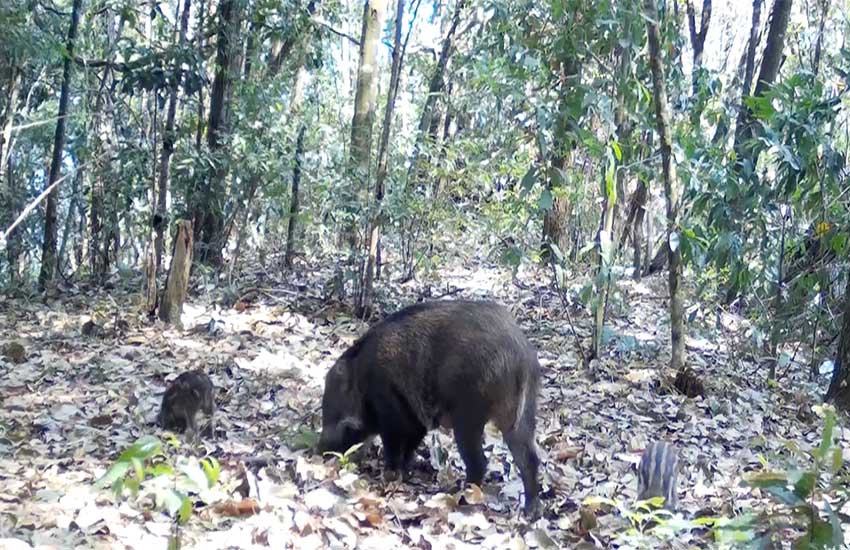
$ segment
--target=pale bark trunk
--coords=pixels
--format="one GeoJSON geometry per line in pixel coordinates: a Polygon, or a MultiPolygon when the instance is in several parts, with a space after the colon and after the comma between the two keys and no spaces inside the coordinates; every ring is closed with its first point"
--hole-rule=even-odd
{"type": "Polygon", "coordinates": [[[181,318],[182,310],[188,288],[192,257],[193,239],[192,223],[188,220],[178,220],[177,225],[177,231],[174,241],[172,258],[159,309],[159,317],[163,322],[182,327],[181,318]]]}
{"type": "MultiPolygon", "coordinates": [[[[348,265],[351,272],[348,279],[359,286],[363,267],[358,260],[360,243],[358,235],[358,222],[356,212],[360,211],[361,199],[369,186],[373,127],[378,83],[377,51],[387,0],[367,0],[364,5],[354,109],[351,132],[351,144],[349,162],[349,180],[346,198],[346,207],[351,214],[344,232],[344,237],[348,244],[350,252],[348,265]]],[[[360,288],[355,288],[354,297],[358,296],[360,288]]]]}
{"type": "Polygon", "coordinates": [[[597,250],[598,254],[597,263],[595,314],[591,358],[596,358],[601,356],[603,330],[606,308],[608,299],[610,263],[613,259],[613,230],[614,208],[616,201],[616,195],[609,197],[608,185],[603,175],[602,191],[603,195],[603,211],[599,230],[597,234],[597,250]],[[610,255],[606,259],[606,248],[610,255]]]}
{"type": "Polygon", "coordinates": [[[390,136],[394,113],[394,109],[401,72],[402,23],[404,10],[404,0],[397,0],[396,17],[390,81],[379,148],[373,211],[370,221],[370,227],[367,239],[367,253],[366,264],[356,307],[358,316],[365,317],[370,314],[373,298],[373,282],[377,260],[378,245],[380,234],[384,185],[387,173],[390,136]]]}

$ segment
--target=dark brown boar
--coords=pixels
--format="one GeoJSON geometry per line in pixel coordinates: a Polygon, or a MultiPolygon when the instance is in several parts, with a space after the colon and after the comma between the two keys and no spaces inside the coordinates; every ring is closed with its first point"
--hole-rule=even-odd
{"type": "Polygon", "coordinates": [[[677,507],[678,503],[676,488],[678,469],[678,456],[675,448],[668,443],[659,441],[649,443],[644,452],[638,470],[638,500],[644,500],[655,497],[664,497],[664,508],[674,512],[677,507]]]}
{"type": "Polygon", "coordinates": [[[380,435],[383,443],[385,468],[396,475],[407,470],[416,449],[428,431],[442,425],[451,427],[466,469],[466,481],[480,485],[486,471],[487,461],[482,446],[484,425],[492,420],[502,433],[523,481],[526,514],[531,517],[539,516],[538,458],[535,441],[535,419],[540,370],[536,352],[515,322],[507,309],[493,302],[460,300],[419,303],[394,313],[372,327],[344,352],[327,374],[322,404],[323,424],[318,450],[341,452],[375,434],[380,435]]]}
{"type": "Polygon", "coordinates": [[[159,425],[165,429],[181,431],[185,430],[193,442],[196,438],[198,430],[196,418],[199,410],[210,417],[210,433],[214,435],[215,431],[214,416],[214,387],[210,379],[204,372],[197,370],[182,373],[170,384],[163,396],[161,408],[157,418],[159,425]]]}

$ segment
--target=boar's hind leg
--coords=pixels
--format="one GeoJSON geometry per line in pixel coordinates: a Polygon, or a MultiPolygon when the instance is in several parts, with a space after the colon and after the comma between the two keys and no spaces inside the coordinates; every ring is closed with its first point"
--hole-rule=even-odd
{"type": "Polygon", "coordinates": [[[459,452],[464,462],[466,470],[466,479],[468,483],[482,484],[487,465],[487,460],[482,447],[484,427],[486,423],[486,418],[480,418],[479,415],[472,414],[468,411],[462,411],[466,414],[455,414],[452,418],[452,423],[454,427],[454,433],[459,452]]]}
{"type": "Polygon", "coordinates": [[[539,460],[533,438],[533,433],[518,429],[513,429],[504,433],[504,438],[512,455],[523,482],[526,514],[533,518],[539,517],[539,506],[538,495],[539,489],[537,475],[538,477],[539,460]]]}

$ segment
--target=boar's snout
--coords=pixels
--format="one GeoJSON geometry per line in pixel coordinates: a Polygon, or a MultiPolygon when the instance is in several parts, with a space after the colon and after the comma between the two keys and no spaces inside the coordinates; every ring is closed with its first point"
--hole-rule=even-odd
{"type": "Polygon", "coordinates": [[[363,423],[358,419],[354,417],[346,417],[338,422],[324,426],[322,430],[317,448],[318,453],[333,452],[345,452],[352,446],[365,440],[367,436],[364,430],[363,423]]]}

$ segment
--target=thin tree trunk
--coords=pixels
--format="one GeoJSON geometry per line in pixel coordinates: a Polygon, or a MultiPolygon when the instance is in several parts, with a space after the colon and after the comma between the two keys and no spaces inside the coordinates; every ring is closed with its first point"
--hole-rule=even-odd
{"type": "Polygon", "coordinates": [[[821,15],[813,60],[812,64],[813,68],[813,74],[817,76],[819,74],[820,64],[822,53],[822,48],[824,36],[825,23],[829,14],[829,9],[831,4],[831,0],[822,0],[820,3],[821,11],[821,15]]]}
{"type": "Polygon", "coordinates": [[[838,344],[831,381],[825,398],[827,402],[833,402],[838,409],[846,412],[850,411],[850,269],[847,270],[846,277],[842,326],[839,336],[838,344]]]}
{"type": "Polygon", "coordinates": [[[7,166],[7,161],[11,152],[11,145],[12,133],[21,85],[21,72],[16,67],[12,67],[7,91],[6,106],[0,126],[2,129],[2,134],[0,134],[0,181],[3,180],[4,171],[7,166]]]}
{"type": "MultiPolygon", "coordinates": [[[[356,286],[360,284],[360,271],[363,267],[357,259],[359,246],[357,214],[363,193],[368,189],[370,173],[372,139],[378,80],[377,63],[377,52],[387,0],[367,0],[364,6],[354,110],[351,132],[351,143],[349,163],[349,183],[347,187],[346,206],[350,214],[343,237],[348,241],[350,253],[349,259],[350,279],[356,286]]],[[[359,288],[355,288],[355,300],[359,293],[359,288]]]]}
{"type": "MultiPolygon", "coordinates": [[[[57,124],[54,136],[52,159],[45,188],[52,186],[59,178],[65,141],[65,130],[72,73],[74,49],[77,31],[82,8],[82,0],[74,0],[72,5],[71,20],[68,32],[66,44],[67,55],[64,60],[62,85],[61,85],[57,124]]],[[[48,195],[46,203],[43,244],[42,248],[41,267],[39,277],[39,286],[43,289],[51,285],[54,279],[57,266],[57,217],[59,188],[58,184],[48,195]]]]}
{"type": "Polygon", "coordinates": [[[443,41],[441,50],[434,73],[430,81],[425,103],[421,115],[415,144],[410,166],[409,185],[415,187],[421,168],[419,158],[426,136],[430,135],[429,130],[431,129],[435,106],[439,95],[443,91],[446,69],[452,52],[454,37],[460,22],[460,16],[466,5],[466,0],[458,0],[450,27],[443,41]]]}
{"type": "Polygon", "coordinates": [[[373,284],[380,233],[385,179],[386,181],[390,137],[401,70],[402,27],[404,8],[404,0],[397,0],[394,41],[392,59],[390,83],[388,91],[383,124],[379,147],[373,212],[370,221],[370,227],[367,238],[367,252],[366,265],[356,306],[357,315],[364,318],[371,314],[373,295],[373,284]]]}
{"type": "MultiPolygon", "coordinates": [[[[20,270],[19,263],[21,252],[21,244],[18,232],[18,228],[14,228],[6,237],[6,253],[9,266],[9,281],[11,286],[15,287],[19,280],[20,270]]],[[[9,205],[12,207],[11,212],[17,212],[19,209],[20,198],[18,194],[18,187],[15,183],[14,173],[12,163],[12,156],[10,155],[7,160],[6,181],[6,187],[9,192],[9,205]]]]}
{"type": "Polygon", "coordinates": [[[208,184],[197,201],[195,212],[195,235],[199,251],[199,260],[215,267],[221,266],[223,261],[223,252],[225,245],[223,205],[226,191],[224,185],[228,170],[226,160],[222,158],[226,153],[225,142],[228,131],[228,100],[235,57],[235,48],[238,43],[237,33],[240,25],[241,0],[221,0],[219,7],[219,24],[217,42],[216,69],[212,87],[207,134],[207,144],[210,154],[215,160],[214,166],[207,178],[208,184]]]}
{"type": "Polygon", "coordinates": [[[300,125],[296,141],[295,150],[295,161],[294,163],[289,216],[287,230],[287,240],[284,260],[284,264],[287,269],[291,268],[295,250],[295,239],[297,227],[297,221],[300,210],[300,185],[304,147],[304,140],[306,128],[306,124],[303,120],[300,125]]]}
{"type": "MultiPolygon", "coordinates": [[[[21,73],[17,68],[13,66],[9,80],[9,86],[6,98],[6,106],[0,126],[2,130],[0,137],[0,232],[4,231],[13,222],[19,199],[18,190],[14,188],[14,179],[11,172],[11,146],[12,132],[20,89],[21,73]]],[[[6,243],[6,252],[9,265],[9,280],[14,284],[17,280],[16,256],[16,250],[12,242],[14,234],[9,236],[6,243]]]]}
{"type": "Polygon", "coordinates": [[[596,279],[596,295],[595,314],[591,358],[597,358],[601,356],[603,329],[608,296],[611,263],[613,259],[613,229],[614,207],[616,203],[616,195],[613,178],[605,175],[602,182],[603,210],[599,230],[597,234],[597,249],[598,257],[596,279]]]}
{"type": "Polygon", "coordinates": [[[652,73],[656,120],[662,157],[663,176],[667,208],[667,245],[669,266],[668,283],[670,299],[671,335],[671,368],[677,371],[685,367],[685,340],[683,303],[680,289],[682,276],[681,251],[679,244],[679,213],[680,193],[675,163],[672,154],[672,144],[670,114],[665,86],[666,80],[662,58],[656,0],[645,0],[644,6],[646,17],[651,69],[652,73]]]}
{"type": "Polygon", "coordinates": [[[62,239],[57,258],[57,268],[59,273],[62,274],[62,262],[66,255],[68,241],[73,230],[73,225],[76,215],[76,210],[80,207],[81,199],[81,183],[83,178],[83,174],[82,170],[78,169],[72,181],[71,199],[63,228],[62,239]]]}
{"type": "MultiPolygon", "coordinates": [[[[198,23],[196,32],[197,38],[197,48],[199,57],[201,60],[201,70],[205,73],[203,61],[206,37],[205,29],[206,19],[206,0],[199,0],[199,12],[198,23]]],[[[198,86],[197,123],[195,141],[196,150],[200,150],[202,146],[205,127],[204,90],[204,86],[198,86]]]]}
{"type": "MultiPolygon", "coordinates": [[[[178,67],[178,74],[169,96],[158,176],[158,192],[155,216],[157,221],[154,225],[155,235],[155,275],[158,280],[161,269],[165,243],[165,229],[168,225],[166,204],[170,180],[170,166],[176,138],[175,133],[175,124],[177,101],[182,76],[182,72],[178,67]]],[[[182,47],[186,41],[190,11],[191,0],[183,0],[182,14],[180,20],[177,42],[178,47],[182,47]]]]}
{"type": "Polygon", "coordinates": [[[705,41],[710,23],[712,4],[711,0],[703,0],[703,4],[701,16],[700,28],[697,31],[695,11],[691,0],[687,0],[686,5],[690,35],[693,53],[693,67],[692,84],[694,97],[698,94],[699,82],[699,70],[702,66],[702,58],[704,50],[705,41]]]}
{"type": "MultiPolygon", "coordinates": [[[[741,97],[749,96],[752,90],[752,81],[754,72],[755,56],[759,40],[759,32],[761,16],[761,7],[764,0],[753,0],[752,5],[752,14],[750,31],[748,44],[742,56],[738,69],[738,73],[742,83],[741,88],[741,97]]],[[[712,141],[713,144],[718,144],[722,141],[726,140],[728,136],[729,126],[724,117],[717,125],[712,141]]],[[[739,101],[738,113],[736,119],[736,127],[742,127],[744,119],[743,101],[739,101]]]]}
{"type": "MultiPolygon", "coordinates": [[[[306,28],[299,27],[297,24],[292,26],[285,40],[279,37],[273,39],[270,51],[269,74],[277,74],[281,71],[283,64],[299,41],[304,39],[305,35],[311,33],[310,27],[306,28]]],[[[310,0],[305,8],[305,15],[308,18],[314,15],[321,2],[318,0],[310,0]]],[[[308,27],[314,24],[307,21],[308,27]]]]}
{"type": "Polygon", "coordinates": [[[634,216],[632,224],[632,240],[634,279],[640,280],[643,268],[642,265],[642,252],[644,245],[644,221],[645,217],[648,192],[648,188],[644,180],[640,178],[633,200],[634,216]]]}
{"type": "MultiPolygon", "coordinates": [[[[777,76],[780,68],[786,33],[792,5],[792,0],[775,0],[773,7],[769,29],[760,71],[753,95],[757,98],[761,96],[771,87],[777,76]]],[[[755,137],[755,128],[753,112],[747,107],[742,105],[742,115],[736,128],[734,149],[739,167],[746,159],[754,166],[758,156],[758,150],[749,152],[745,151],[747,142],[755,137]]]]}

